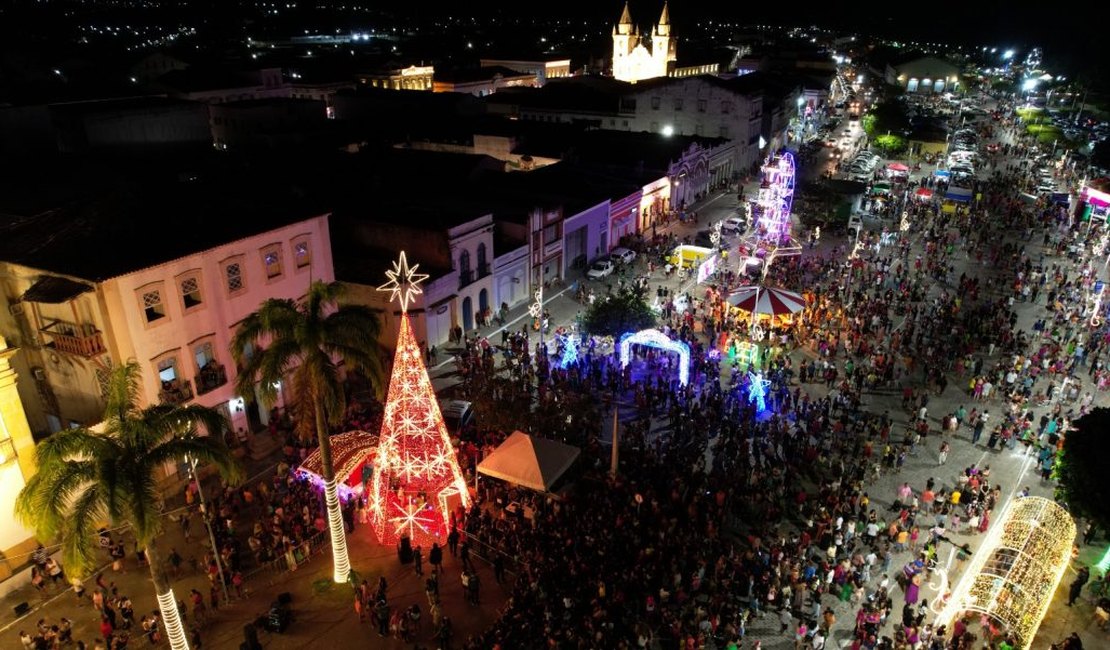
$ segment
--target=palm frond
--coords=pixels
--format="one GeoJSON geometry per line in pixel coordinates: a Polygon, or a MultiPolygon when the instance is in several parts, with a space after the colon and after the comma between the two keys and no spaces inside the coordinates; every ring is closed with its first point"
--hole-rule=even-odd
{"type": "Polygon", "coordinates": [[[216,467],[222,478],[232,485],[238,484],[244,477],[243,468],[229,452],[226,446],[221,440],[212,437],[194,436],[171,439],[152,449],[145,457],[145,462],[153,466],[168,462],[181,462],[187,459],[194,459],[200,464],[210,464],[216,467]]]}
{"type": "Polygon", "coordinates": [[[95,461],[86,460],[54,460],[46,464],[40,464],[37,472],[27,482],[15,501],[14,514],[21,523],[34,530],[40,539],[53,539],[62,531],[71,515],[70,505],[84,489],[96,481],[98,473],[95,461]]]}
{"type": "Polygon", "coordinates": [[[62,529],[62,540],[63,564],[72,572],[79,576],[83,575],[97,564],[97,552],[99,545],[94,543],[99,522],[109,519],[103,493],[99,486],[92,484],[74,502],[70,515],[66,520],[62,529]]]}

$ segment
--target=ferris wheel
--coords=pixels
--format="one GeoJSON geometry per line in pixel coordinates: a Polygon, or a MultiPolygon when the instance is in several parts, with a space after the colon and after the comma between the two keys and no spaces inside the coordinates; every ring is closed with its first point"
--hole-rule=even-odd
{"type": "Polygon", "coordinates": [[[763,179],[755,203],[757,214],[757,229],[764,239],[776,245],[785,244],[791,237],[790,219],[795,182],[796,167],[793,153],[784,152],[769,159],[762,169],[763,179]]]}

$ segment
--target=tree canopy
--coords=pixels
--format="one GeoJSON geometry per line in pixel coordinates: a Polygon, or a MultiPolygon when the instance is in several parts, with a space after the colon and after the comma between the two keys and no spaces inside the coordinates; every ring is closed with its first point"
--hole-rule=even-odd
{"type": "Polygon", "coordinates": [[[644,291],[640,289],[626,288],[596,300],[587,310],[582,326],[589,335],[611,336],[615,339],[628,332],[634,332],[653,327],[656,323],[656,316],[645,299],[644,291]]]}
{"type": "Polygon", "coordinates": [[[1110,530],[1110,481],[1106,481],[1106,459],[1110,457],[1110,410],[1106,408],[1096,408],[1090,413],[1073,422],[1073,429],[1067,432],[1062,456],[1057,469],[1064,498],[1074,513],[1094,520],[1104,530],[1110,530]]]}

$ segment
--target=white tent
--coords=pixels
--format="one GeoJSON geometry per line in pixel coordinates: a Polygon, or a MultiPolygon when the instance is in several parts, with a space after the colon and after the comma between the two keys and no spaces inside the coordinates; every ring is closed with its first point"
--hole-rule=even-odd
{"type": "Polygon", "coordinates": [[[578,448],[558,442],[541,438],[537,438],[516,430],[495,450],[478,464],[478,471],[482,474],[539,491],[547,491],[573,463],[580,453],[578,448]]]}

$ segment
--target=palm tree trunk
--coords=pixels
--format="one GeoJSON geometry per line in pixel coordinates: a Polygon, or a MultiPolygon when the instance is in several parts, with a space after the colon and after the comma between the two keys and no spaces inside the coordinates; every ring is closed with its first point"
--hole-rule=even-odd
{"type": "Polygon", "coordinates": [[[349,580],[350,565],[345,535],[345,531],[339,499],[331,451],[329,433],[322,408],[317,401],[314,407],[317,433],[320,449],[321,462],[324,482],[325,501],[333,559],[333,582],[344,583],[349,580]]]}
{"type": "Polygon", "coordinates": [[[189,650],[188,637],[183,625],[178,608],[176,599],[163,566],[161,555],[154,543],[150,543],[146,545],[145,554],[149,567],[167,638],[169,639],[171,650],[189,650]]]}

